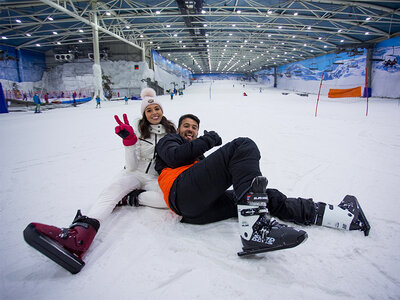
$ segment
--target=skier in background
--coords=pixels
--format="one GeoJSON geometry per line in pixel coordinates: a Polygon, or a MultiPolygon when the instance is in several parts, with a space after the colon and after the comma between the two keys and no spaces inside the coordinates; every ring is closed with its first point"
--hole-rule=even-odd
{"type": "Polygon", "coordinates": [[[204,224],[223,220],[238,215],[244,252],[239,255],[258,253],[297,246],[307,238],[306,232],[280,224],[268,215],[273,215],[284,221],[291,221],[297,224],[309,225],[313,224],[348,230],[362,230],[366,236],[369,232],[369,225],[358,203],[357,199],[353,196],[346,196],[338,206],[328,205],[322,202],[315,203],[312,199],[298,198],[288,198],[282,193],[275,189],[267,189],[267,179],[262,176],[259,166],[260,153],[256,144],[250,138],[238,138],[226,144],[205,158],[204,153],[217,146],[222,145],[222,139],[215,131],[205,132],[203,136],[198,137],[200,119],[192,114],[186,114],[179,119],[177,133],[167,135],[159,141],[156,147],[157,154],[156,169],[160,175],[158,179],[160,187],[163,192],[166,203],[171,210],[182,217],[182,222],[194,224],[204,224]],[[233,191],[226,190],[233,185],[233,191]]]}
{"type": "Polygon", "coordinates": [[[100,96],[97,95],[95,99],[96,99],[96,108],[101,108],[101,101],[100,96]]]}
{"type": "Polygon", "coordinates": [[[49,95],[47,92],[44,97],[46,104],[50,103],[49,102],[49,95]]]}
{"type": "Polygon", "coordinates": [[[37,93],[36,92],[33,98],[34,104],[36,105],[35,108],[35,113],[39,113],[41,112],[40,110],[41,102],[39,97],[37,93]]]}
{"type": "Polygon", "coordinates": [[[124,99],[126,106],[128,103],[128,97],[126,96],[125,95],[124,99]]]}
{"type": "Polygon", "coordinates": [[[125,150],[125,166],[109,186],[105,188],[86,216],[82,215],[79,209],[71,225],[67,228],[61,228],[32,222],[24,231],[25,240],[32,246],[72,273],[78,273],[84,265],[82,258],[91,244],[101,224],[112,212],[116,206],[149,206],[157,208],[167,208],[166,204],[163,199],[163,195],[158,185],[157,180],[158,175],[154,168],[155,162],[155,145],[165,134],[175,132],[175,125],[163,115],[163,110],[154,90],[150,88],[144,88],[141,93],[141,119],[136,122],[136,130],[130,125],[126,114],[123,115],[123,122],[115,115],[116,122],[115,133],[121,137],[125,150]],[[135,133],[139,132],[139,140],[135,133]]]}
{"type": "Polygon", "coordinates": [[[74,91],[72,95],[73,97],[73,105],[75,108],[77,104],[76,103],[76,99],[77,93],[74,91]]]}

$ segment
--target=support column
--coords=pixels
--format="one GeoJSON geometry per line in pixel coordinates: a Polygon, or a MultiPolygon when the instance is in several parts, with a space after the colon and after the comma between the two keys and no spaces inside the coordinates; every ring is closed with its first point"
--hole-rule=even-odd
{"type": "Polygon", "coordinates": [[[274,88],[277,88],[277,68],[275,65],[274,70],[274,88]]]}
{"type": "MultiPolygon", "coordinates": [[[[93,66],[94,84],[94,98],[98,95],[102,100],[106,99],[104,97],[102,83],[102,72],[100,63],[99,42],[98,34],[98,30],[97,26],[92,26],[93,42],[93,50],[94,62],[93,66]]],[[[93,18],[93,23],[98,26],[98,21],[96,12],[94,9],[93,18]]]]}

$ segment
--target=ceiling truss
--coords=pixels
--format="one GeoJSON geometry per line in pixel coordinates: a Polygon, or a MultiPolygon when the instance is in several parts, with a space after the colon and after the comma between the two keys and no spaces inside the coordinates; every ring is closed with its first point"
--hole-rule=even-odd
{"type": "Polygon", "coordinates": [[[31,49],[44,52],[50,49],[78,45],[90,47],[92,43],[92,28],[98,27],[100,43],[122,41],[141,51],[145,49],[154,49],[165,57],[195,73],[244,72],[252,72],[268,67],[281,65],[333,52],[347,44],[355,45],[359,44],[374,43],[400,35],[400,1],[394,1],[284,0],[253,1],[249,0],[193,0],[139,1],[117,0],[110,1],[52,0],[28,1],[6,1],[0,3],[0,44],[12,46],[21,49],[31,49]],[[93,23],[94,15],[98,20],[98,24],[93,23]]]}

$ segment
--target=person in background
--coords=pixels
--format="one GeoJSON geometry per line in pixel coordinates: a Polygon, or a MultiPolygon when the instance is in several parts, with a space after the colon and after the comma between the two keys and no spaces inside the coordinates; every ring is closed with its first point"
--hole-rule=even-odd
{"type": "Polygon", "coordinates": [[[39,97],[37,93],[36,92],[33,98],[34,104],[36,105],[35,108],[35,113],[39,113],[41,112],[40,110],[41,102],[39,97]]]}
{"type": "Polygon", "coordinates": [[[76,103],[76,97],[77,95],[75,91],[74,91],[72,95],[73,97],[73,105],[75,108],[77,104],[76,103]]]}
{"type": "Polygon", "coordinates": [[[128,97],[126,96],[125,95],[124,99],[126,106],[128,103],[128,97]]]}
{"type": "Polygon", "coordinates": [[[96,99],[96,108],[101,108],[101,100],[99,95],[97,95],[95,99],[96,99]]]}
{"type": "Polygon", "coordinates": [[[49,95],[47,92],[44,97],[46,104],[50,103],[49,102],[49,95]]]}
{"type": "Polygon", "coordinates": [[[175,132],[175,125],[164,116],[162,105],[158,100],[155,91],[150,88],[144,88],[141,93],[141,119],[135,122],[135,131],[130,124],[127,115],[123,114],[123,123],[117,115],[113,116],[117,122],[115,133],[122,138],[122,142],[125,150],[125,166],[108,187],[105,188],[89,211],[87,217],[78,211],[71,225],[67,228],[60,228],[39,223],[30,223],[24,231],[25,240],[32,246],[72,273],[78,273],[84,265],[82,258],[91,244],[100,226],[113,211],[116,207],[125,206],[148,206],[158,208],[167,208],[166,204],[163,199],[163,195],[158,185],[157,180],[158,175],[154,168],[155,162],[155,147],[158,141],[168,133],[175,132]]]}

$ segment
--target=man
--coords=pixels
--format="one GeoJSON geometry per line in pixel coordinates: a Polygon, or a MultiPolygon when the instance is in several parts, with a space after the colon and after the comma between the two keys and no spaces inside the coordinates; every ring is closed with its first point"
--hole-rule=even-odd
{"type": "Polygon", "coordinates": [[[41,112],[40,109],[41,102],[39,97],[37,93],[36,92],[33,98],[33,99],[35,106],[35,113],[39,113],[41,112]]]}
{"type": "Polygon", "coordinates": [[[297,246],[307,238],[307,233],[279,223],[269,217],[268,213],[286,221],[292,221],[298,224],[308,225],[314,224],[349,230],[362,230],[367,236],[370,227],[355,197],[351,196],[346,196],[339,206],[327,205],[321,202],[315,204],[312,199],[296,198],[288,198],[278,190],[272,189],[266,189],[267,179],[261,175],[259,166],[260,154],[256,144],[250,138],[238,138],[226,144],[205,158],[203,153],[223,143],[220,137],[215,131],[204,131],[204,136],[198,137],[200,120],[191,113],[180,117],[178,124],[177,134],[169,134],[160,140],[156,147],[157,156],[155,168],[160,175],[158,179],[160,187],[164,194],[164,198],[169,208],[182,217],[182,222],[197,224],[203,224],[223,220],[234,216],[238,213],[243,250],[239,255],[245,255],[293,247],[297,246]],[[233,185],[233,191],[226,190],[233,185]]]}

